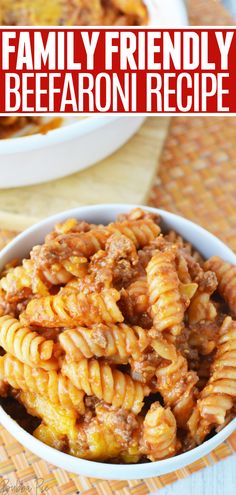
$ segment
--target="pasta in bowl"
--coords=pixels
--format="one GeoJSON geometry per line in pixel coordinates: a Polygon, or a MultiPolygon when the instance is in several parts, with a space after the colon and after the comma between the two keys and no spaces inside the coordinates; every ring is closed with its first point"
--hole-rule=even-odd
{"type": "Polygon", "coordinates": [[[166,473],[192,462],[207,453],[224,440],[235,428],[234,410],[235,402],[235,324],[233,320],[235,308],[235,256],[223,243],[200,227],[170,213],[149,208],[140,209],[126,205],[103,205],[76,209],[45,220],[22,234],[1,252],[0,344],[2,348],[0,360],[0,376],[2,403],[0,419],[16,438],[38,455],[72,472],[110,479],[135,479],[166,473]],[[25,408],[18,419],[15,405],[19,402],[25,408]],[[24,260],[16,266],[8,265],[15,258],[24,260]],[[24,430],[12,417],[19,421],[32,435],[24,430]]]}

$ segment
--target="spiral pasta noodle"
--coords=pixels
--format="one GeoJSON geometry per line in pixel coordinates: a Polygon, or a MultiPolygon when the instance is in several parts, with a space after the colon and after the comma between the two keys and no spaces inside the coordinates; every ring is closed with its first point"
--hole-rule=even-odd
{"type": "Polygon", "coordinates": [[[48,398],[51,402],[70,409],[76,409],[79,413],[83,414],[85,410],[83,401],[84,393],[72,384],[68,378],[53,370],[47,371],[40,368],[33,368],[23,363],[8,353],[1,357],[0,358],[0,380],[6,381],[10,386],[18,390],[29,391],[48,398]]]}
{"type": "Polygon", "coordinates": [[[215,306],[211,299],[212,294],[214,293],[218,285],[217,280],[215,273],[211,271],[204,272],[200,272],[196,278],[198,282],[198,287],[196,292],[191,300],[190,305],[188,309],[188,321],[190,325],[195,324],[204,320],[207,321],[212,321],[216,318],[217,312],[215,306]]]}
{"type": "Polygon", "coordinates": [[[78,220],[74,218],[70,218],[61,223],[57,223],[54,228],[54,229],[51,233],[46,236],[46,243],[50,240],[55,238],[58,234],[63,234],[81,232],[85,232],[89,231],[94,227],[93,224],[90,224],[84,221],[78,220]]]}
{"type": "Polygon", "coordinates": [[[149,388],[141,383],[133,381],[130,376],[116,369],[111,368],[108,364],[100,362],[94,359],[91,360],[83,359],[79,363],[74,362],[70,363],[64,362],[62,368],[62,373],[68,377],[74,385],[85,392],[89,396],[94,395],[99,399],[111,404],[115,407],[122,407],[125,409],[133,411],[136,415],[140,411],[143,405],[143,399],[149,392],[149,388]]]}
{"type": "Polygon", "coordinates": [[[210,295],[206,293],[198,292],[195,297],[194,296],[192,300],[188,311],[188,320],[190,325],[193,325],[201,321],[206,320],[213,321],[216,316],[217,313],[214,305],[210,300],[210,295]]]}
{"type": "Polygon", "coordinates": [[[131,283],[127,289],[127,293],[129,298],[131,301],[132,308],[133,314],[139,314],[144,313],[148,311],[149,305],[148,286],[146,277],[140,277],[142,278],[138,279],[132,283],[131,283]]]}
{"type": "Polygon", "coordinates": [[[7,351],[25,363],[31,366],[39,366],[46,369],[58,369],[58,362],[54,355],[54,344],[53,340],[48,340],[29,328],[24,326],[17,320],[9,316],[2,316],[0,319],[0,345],[7,351]]]}
{"type": "Polygon", "coordinates": [[[209,260],[205,262],[204,266],[206,270],[212,270],[216,275],[218,282],[218,290],[221,295],[227,303],[234,316],[236,316],[236,267],[231,264],[226,262],[217,256],[212,256],[209,260]]]}
{"type": "Polygon", "coordinates": [[[199,263],[201,266],[203,263],[203,259],[200,253],[194,249],[192,245],[188,242],[184,240],[182,236],[178,234],[173,230],[171,230],[166,236],[165,234],[165,239],[172,244],[176,244],[181,250],[181,252],[184,251],[184,252],[192,257],[192,259],[199,263]]]}
{"type": "Polygon", "coordinates": [[[31,253],[31,257],[39,268],[63,261],[72,256],[89,258],[101,249],[104,249],[107,240],[110,234],[106,228],[96,228],[98,229],[93,229],[87,232],[83,232],[62,234],[58,234],[55,239],[33,249],[31,253]]]}
{"type": "Polygon", "coordinates": [[[189,428],[192,436],[197,443],[201,443],[209,432],[213,426],[221,425],[225,422],[226,414],[231,410],[236,399],[236,323],[230,317],[226,317],[219,332],[218,349],[211,368],[211,376],[207,384],[202,391],[196,406],[189,420],[189,428]]]}
{"type": "Polygon", "coordinates": [[[178,443],[176,435],[177,434],[177,430],[175,418],[170,408],[164,409],[158,402],[154,402],[151,406],[144,419],[143,428],[143,449],[148,458],[152,461],[154,461],[171,457],[176,454],[178,447],[178,443]]]}
{"type": "Polygon", "coordinates": [[[140,356],[149,343],[149,339],[145,330],[137,326],[132,327],[122,323],[110,325],[96,325],[90,329],[82,327],[77,327],[73,329],[67,329],[59,335],[59,341],[67,356],[67,359],[73,361],[79,361],[84,358],[101,357],[109,358],[115,362],[123,364],[127,363],[130,356],[136,357],[140,356]]]}
{"type": "Polygon", "coordinates": [[[32,293],[38,293],[42,295],[48,295],[48,289],[44,282],[41,279],[36,272],[34,264],[32,260],[28,259],[24,259],[21,266],[17,266],[10,269],[6,275],[0,281],[0,287],[4,290],[9,301],[18,301],[26,297],[32,293]]]}
{"type": "Polygon", "coordinates": [[[126,288],[121,290],[121,298],[119,304],[125,319],[130,325],[138,325],[142,327],[147,329],[151,327],[153,322],[149,311],[150,304],[149,303],[149,297],[147,281],[146,276],[142,276],[129,284],[126,288]]]}
{"type": "Polygon", "coordinates": [[[187,361],[179,352],[177,355],[169,364],[162,363],[156,372],[157,383],[156,388],[162,395],[165,405],[171,407],[179,427],[185,428],[195,403],[195,386],[198,380],[197,374],[193,371],[188,369],[187,361]]]}
{"type": "Polygon", "coordinates": [[[116,303],[119,299],[119,294],[115,289],[111,289],[98,293],[87,294],[71,292],[60,294],[53,296],[48,296],[44,298],[34,299],[29,302],[26,308],[25,312],[22,316],[22,320],[35,325],[52,327],[59,326],[58,327],[84,325],[89,326],[94,324],[104,322],[104,323],[123,322],[123,317],[116,303]]]}
{"type": "Polygon", "coordinates": [[[157,332],[169,331],[172,335],[178,335],[181,331],[183,327],[183,317],[184,319],[185,306],[180,294],[179,285],[179,281],[174,262],[175,258],[175,252],[157,252],[151,259],[147,267],[147,276],[149,292],[149,297],[154,326],[157,332]]]}
{"type": "Polygon", "coordinates": [[[136,248],[140,248],[151,242],[154,238],[158,236],[160,232],[160,227],[152,220],[148,218],[143,219],[130,221],[129,220],[121,222],[112,223],[108,225],[107,230],[112,233],[116,233],[117,232],[122,234],[129,238],[135,244],[136,248]]]}
{"type": "Polygon", "coordinates": [[[56,263],[52,265],[51,264],[50,269],[47,269],[45,267],[42,271],[42,275],[45,281],[51,285],[56,285],[65,284],[70,281],[73,275],[64,267],[62,263],[56,263]]]}
{"type": "Polygon", "coordinates": [[[180,282],[184,284],[191,284],[192,280],[190,275],[187,262],[184,256],[180,254],[179,253],[176,257],[176,269],[180,282]]]}
{"type": "Polygon", "coordinates": [[[105,228],[98,228],[83,232],[76,232],[61,234],[54,236],[41,246],[35,246],[31,253],[31,258],[35,264],[37,271],[46,282],[53,285],[66,284],[74,276],[83,277],[87,271],[87,260],[100,249],[104,249],[106,241],[109,236],[109,234],[105,228]]]}
{"type": "MultiPolygon", "coordinates": [[[[97,292],[96,289],[96,285],[94,277],[90,274],[85,276],[85,277],[80,279],[75,277],[70,280],[67,284],[60,289],[59,294],[60,295],[65,295],[70,293],[68,292],[81,293],[87,294],[97,292]]],[[[111,288],[109,287],[111,286],[107,287],[105,288],[111,288]]]]}

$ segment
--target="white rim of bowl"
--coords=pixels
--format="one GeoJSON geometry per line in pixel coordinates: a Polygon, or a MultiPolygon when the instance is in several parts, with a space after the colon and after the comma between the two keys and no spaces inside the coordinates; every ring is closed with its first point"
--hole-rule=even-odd
{"type": "Polygon", "coordinates": [[[58,143],[60,137],[60,142],[66,142],[73,139],[87,134],[92,133],[98,129],[102,128],[115,120],[119,120],[123,117],[117,116],[95,115],[97,116],[88,117],[76,122],[63,126],[57,128],[50,131],[46,134],[42,134],[38,133],[33,135],[4,139],[0,141],[0,154],[9,154],[44,148],[51,146],[58,143]]]}
{"type": "MultiPolygon", "coordinates": [[[[19,438],[23,445],[38,455],[46,460],[51,459],[56,465],[69,471],[89,476],[93,476],[93,471],[101,471],[101,479],[144,479],[155,475],[155,466],[158,468],[165,468],[165,472],[170,472],[191,463],[205,455],[211,451],[228,437],[236,428],[236,418],[234,419],[219,432],[214,435],[213,437],[191,450],[168,459],[148,463],[136,464],[112,464],[87,460],[79,458],[60,452],[38,440],[19,426],[17,422],[8,415],[0,405],[0,420],[5,427],[9,430],[10,423],[10,431],[17,440],[19,438]],[[109,476],[109,470],[114,472],[114,476],[109,476]],[[194,458],[191,460],[191,453],[194,453],[194,458]],[[125,478],[123,474],[125,469],[125,478]],[[65,467],[67,463],[69,467],[65,467]]],[[[226,252],[228,257],[232,259],[232,263],[236,263],[236,254],[215,236],[200,226],[180,216],[167,211],[142,205],[124,204],[102,204],[75,208],[56,214],[45,219],[29,228],[10,242],[0,253],[0,261],[16,243],[23,240],[33,233],[48,225],[51,230],[51,225],[70,217],[83,217],[83,214],[90,213],[97,213],[99,208],[99,215],[106,214],[109,209],[116,209],[116,214],[131,210],[132,208],[141,207],[153,213],[157,213],[164,217],[167,215],[169,219],[174,221],[180,219],[186,226],[190,225],[192,230],[200,230],[204,234],[209,235],[216,244],[226,252]]]]}

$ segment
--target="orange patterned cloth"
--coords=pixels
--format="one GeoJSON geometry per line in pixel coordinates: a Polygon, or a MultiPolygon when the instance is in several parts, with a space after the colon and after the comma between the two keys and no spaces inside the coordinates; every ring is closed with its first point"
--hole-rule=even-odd
{"type": "MultiPolygon", "coordinates": [[[[191,219],[206,227],[236,250],[236,149],[235,134],[236,118],[188,117],[177,117],[172,120],[169,134],[163,152],[158,176],[155,180],[149,199],[150,204],[172,211],[191,219]]],[[[71,474],[45,462],[21,446],[4,428],[0,426],[0,483],[9,480],[13,486],[22,481],[26,493],[35,493],[35,486],[41,483],[40,495],[77,495],[146,495],[230,456],[236,452],[236,431],[232,436],[209,455],[184,468],[172,473],[146,480],[118,481],[97,480],[71,474]]],[[[188,0],[191,23],[197,25],[232,25],[232,19],[218,0],[188,0]]]]}
{"type": "Polygon", "coordinates": [[[167,140],[162,155],[158,175],[155,179],[149,200],[150,205],[168,210],[183,216],[202,225],[224,241],[234,250],[236,250],[236,197],[235,193],[236,187],[236,144],[235,137],[236,117],[177,117],[172,120],[167,140]]]}

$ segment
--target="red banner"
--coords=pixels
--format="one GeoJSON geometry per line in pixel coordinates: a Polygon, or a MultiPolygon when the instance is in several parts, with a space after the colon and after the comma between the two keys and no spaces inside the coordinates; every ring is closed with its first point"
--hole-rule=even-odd
{"type": "Polygon", "coordinates": [[[236,28],[214,28],[167,30],[157,30],[146,28],[58,28],[54,29],[42,28],[14,28],[0,28],[0,114],[34,114],[55,113],[59,114],[128,113],[154,114],[161,113],[236,113],[236,99],[235,95],[236,81],[236,28]]]}

